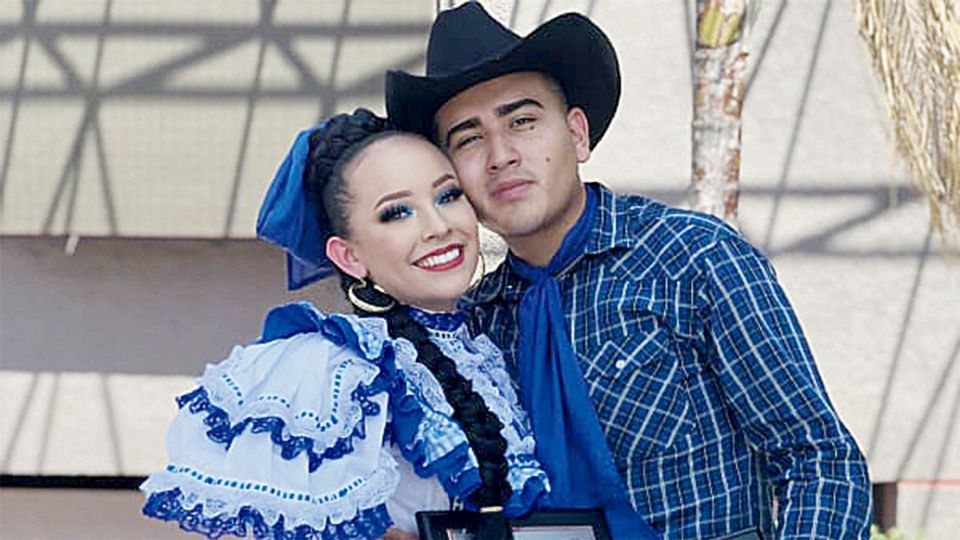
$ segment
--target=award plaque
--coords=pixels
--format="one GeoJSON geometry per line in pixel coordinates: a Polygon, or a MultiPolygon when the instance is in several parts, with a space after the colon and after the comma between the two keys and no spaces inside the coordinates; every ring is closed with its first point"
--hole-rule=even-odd
{"type": "MultiPolygon", "coordinates": [[[[603,514],[601,510],[545,510],[534,512],[522,519],[506,520],[508,532],[507,537],[516,540],[612,540],[603,514]]],[[[494,519],[490,514],[465,511],[432,511],[416,513],[420,540],[483,540],[477,535],[477,531],[483,529],[485,520],[494,519]]]]}

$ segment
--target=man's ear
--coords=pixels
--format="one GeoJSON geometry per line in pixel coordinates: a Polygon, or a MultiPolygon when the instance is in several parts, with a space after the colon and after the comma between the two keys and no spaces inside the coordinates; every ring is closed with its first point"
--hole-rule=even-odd
{"type": "Polygon", "coordinates": [[[357,258],[352,246],[347,240],[337,236],[332,236],[327,240],[326,247],[326,256],[332,263],[345,273],[357,279],[363,279],[367,277],[368,271],[365,266],[357,258]]]}
{"type": "Polygon", "coordinates": [[[591,155],[589,133],[589,123],[585,113],[580,107],[573,107],[568,111],[566,119],[575,147],[577,159],[579,163],[585,163],[591,155]]]}

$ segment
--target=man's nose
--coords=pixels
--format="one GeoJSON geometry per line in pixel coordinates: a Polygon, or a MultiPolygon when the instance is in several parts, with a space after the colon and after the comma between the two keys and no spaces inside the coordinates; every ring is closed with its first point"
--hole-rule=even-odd
{"type": "Polygon", "coordinates": [[[520,156],[510,137],[499,134],[488,134],[488,141],[489,149],[487,167],[489,173],[497,173],[512,166],[519,164],[520,160],[520,156]]]}

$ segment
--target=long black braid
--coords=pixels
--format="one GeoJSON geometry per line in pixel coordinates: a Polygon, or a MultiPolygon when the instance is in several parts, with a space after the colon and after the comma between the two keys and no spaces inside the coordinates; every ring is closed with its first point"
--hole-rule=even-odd
{"type": "MultiPolygon", "coordinates": [[[[497,416],[491,412],[469,381],[460,375],[453,360],[446,356],[430,339],[427,330],[412,318],[406,307],[398,305],[383,314],[372,314],[355,307],[356,314],[363,316],[382,316],[387,322],[390,335],[395,338],[405,338],[413,344],[418,353],[417,360],[428,368],[440,384],[446,399],[454,411],[453,416],[463,430],[478,460],[483,486],[469,497],[477,507],[502,506],[513,493],[507,479],[508,467],[505,457],[507,443],[501,433],[503,425],[497,416]]],[[[378,117],[366,109],[358,109],[352,114],[340,114],[330,119],[325,128],[311,136],[309,155],[304,175],[305,192],[321,207],[321,229],[339,236],[349,237],[348,219],[351,202],[348,186],[343,177],[344,168],[364,149],[375,141],[402,134],[390,127],[386,120],[378,117]]],[[[369,287],[362,287],[357,293],[361,299],[376,305],[384,305],[392,301],[390,297],[369,287]]],[[[358,280],[341,272],[341,286],[345,292],[358,280]]]]}

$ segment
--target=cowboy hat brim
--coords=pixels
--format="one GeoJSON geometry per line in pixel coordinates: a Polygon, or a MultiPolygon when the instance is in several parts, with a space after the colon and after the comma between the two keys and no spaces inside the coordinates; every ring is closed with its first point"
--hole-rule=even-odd
{"type": "Polygon", "coordinates": [[[618,105],[621,89],[619,67],[613,46],[605,34],[587,18],[579,14],[569,13],[552,19],[496,57],[487,59],[475,65],[466,67],[458,73],[445,76],[418,76],[400,71],[388,71],[386,78],[386,108],[391,122],[401,129],[419,133],[435,141],[434,115],[441,106],[458,94],[474,85],[506,74],[529,71],[547,73],[562,86],[569,105],[583,109],[588,119],[590,134],[590,148],[594,147],[607,130],[618,105]]]}

